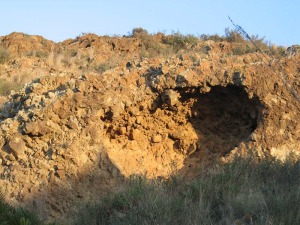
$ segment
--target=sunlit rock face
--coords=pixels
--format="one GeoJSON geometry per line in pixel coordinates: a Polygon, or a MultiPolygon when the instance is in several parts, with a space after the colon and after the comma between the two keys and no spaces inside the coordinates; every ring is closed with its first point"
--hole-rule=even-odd
{"type": "MultiPolygon", "coordinates": [[[[168,177],[174,173],[180,173],[189,177],[195,176],[202,165],[213,160],[228,159],[234,154],[246,155],[250,152],[261,156],[270,154],[283,158],[293,151],[300,152],[299,100],[295,95],[298,91],[297,80],[293,76],[298,73],[298,67],[293,62],[298,60],[297,55],[286,58],[271,67],[262,56],[256,53],[238,56],[230,54],[230,46],[213,42],[204,42],[198,49],[209,48],[209,52],[197,52],[197,46],[193,52],[183,54],[179,57],[133,59],[103,73],[53,70],[48,74],[37,79],[22,90],[12,95],[1,109],[0,140],[0,185],[12,203],[18,205],[25,205],[46,219],[57,218],[68,223],[80,205],[90,201],[97,201],[111,191],[118,189],[132,174],[140,174],[150,179],[158,177],[168,177]],[[286,79],[294,81],[292,88],[282,81],[282,71],[286,73],[286,79]]],[[[129,48],[130,41],[116,41],[109,51],[124,51],[131,54],[137,47],[136,40],[129,39],[135,43],[129,48]]],[[[84,37],[80,43],[68,41],[64,44],[88,48],[92,46],[84,46],[84,37]]],[[[91,35],[86,37],[92,44],[96,37],[91,35]]]]}

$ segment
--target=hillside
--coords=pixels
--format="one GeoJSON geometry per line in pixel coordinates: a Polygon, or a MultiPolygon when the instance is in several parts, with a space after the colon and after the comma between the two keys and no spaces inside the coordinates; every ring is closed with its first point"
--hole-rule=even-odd
{"type": "Polygon", "coordinates": [[[0,38],[0,88],[2,105],[0,117],[0,184],[11,204],[25,206],[44,218],[70,222],[79,205],[92,201],[97,201],[113,190],[117,190],[132,174],[144,175],[147,179],[166,178],[175,173],[183,174],[186,179],[197,177],[200,168],[215,161],[227,162],[234,154],[246,155],[250,152],[259,157],[272,155],[282,159],[292,152],[299,153],[300,140],[299,99],[299,66],[300,57],[294,47],[287,50],[276,46],[269,48],[260,39],[256,42],[265,53],[260,52],[247,41],[234,32],[226,38],[211,36],[199,38],[179,34],[165,35],[160,33],[152,35],[141,29],[135,29],[132,35],[121,37],[98,36],[94,34],[86,34],[57,44],[38,36],[15,33],[0,38]]]}

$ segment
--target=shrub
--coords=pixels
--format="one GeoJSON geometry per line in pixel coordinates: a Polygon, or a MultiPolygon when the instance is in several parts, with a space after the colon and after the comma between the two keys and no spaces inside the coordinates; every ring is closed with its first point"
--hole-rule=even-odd
{"type": "Polygon", "coordinates": [[[207,34],[203,34],[201,35],[200,36],[200,40],[205,41],[211,40],[216,42],[220,42],[224,41],[224,37],[220,36],[217,34],[211,35],[207,34]]]}
{"type": "Polygon", "coordinates": [[[11,82],[5,79],[1,78],[0,79],[0,95],[4,96],[8,96],[12,90],[15,90],[16,91],[20,89],[22,85],[18,83],[11,82]]]}
{"type": "Polygon", "coordinates": [[[35,56],[39,58],[44,58],[48,57],[48,53],[44,51],[36,51],[35,56]]]}
{"type": "Polygon", "coordinates": [[[48,57],[48,53],[44,51],[40,50],[33,50],[35,51],[30,51],[26,53],[25,52],[25,56],[30,57],[47,58],[48,57]]]}
{"type": "Polygon", "coordinates": [[[271,45],[270,50],[270,54],[277,58],[280,58],[286,55],[286,52],[287,48],[282,46],[279,46],[271,45]]]}
{"type": "Polygon", "coordinates": [[[132,31],[131,36],[135,37],[146,36],[144,35],[149,35],[148,31],[140,27],[136,28],[135,27],[132,31]]]}
{"type": "Polygon", "coordinates": [[[237,46],[232,49],[233,56],[234,55],[242,55],[258,51],[255,49],[257,48],[249,47],[249,45],[244,45],[242,46],[237,46]]]}
{"type": "Polygon", "coordinates": [[[10,55],[8,51],[5,49],[0,47],[0,64],[2,64],[6,62],[7,61],[8,61],[10,55]]]}
{"type": "Polygon", "coordinates": [[[140,49],[141,49],[140,53],[140,57],[145,57],[149,58],[154,57],[162,53],[164,48],[155,38],[154,36],[148,33],[148,31],[142,28],[134,28],[132,31],[132,32],[131,36],[139,39],[140,41],[140,49]]]}
{"type": "Polygon", "coordinates": [[[106,71],[115,67],[116,67],[117,63],[115,62],[105,62],[101,63],[98,65],[94,67],[95,71],[99,73],[102,73],[106,71]]]}
{"type": "Polygon", "coordinates": [[[20,208],[16,208],[6,202],[3,192],[0,189],[0,224],[3,225],[45,225],[36,215],[24,209],[20,208]]]}
{"type": "Polygon", "coordinates": [[[245,40],[242,35],[238,32],[234,30],[232,30],[228,28],[226,28],[225,31],[225,37],[226,41],[231,42],[244,43],[245,41],[245,40]]]}
{"type": "Polygon", "coordinates": [[[164,39],[164,43],[170,45],[174,48],[175,51],[177,51],[181,49],[185,49],[187,46],[188,45],[192,45],[198,42],[199,40],[198,38],[193,35],[189,34],[188,35],[184,35],[178,32],[173,32],[172,35],[166,36],[164,39]]]}

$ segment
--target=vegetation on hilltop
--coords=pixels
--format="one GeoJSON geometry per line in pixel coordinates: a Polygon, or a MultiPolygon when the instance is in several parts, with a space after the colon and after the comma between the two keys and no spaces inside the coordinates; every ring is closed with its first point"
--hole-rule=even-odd
{"type": "Polygon", "coordinates": [[[9,35],[0,45],[0,65],[8,65],[8,77],[5,77],[5,70],[2,71],[0,85],[0,95],[4,96],[9,95],[10,90],[17,90],[29,80],[22,76],[28,76],[29,71],[38,73],[31,75],[32,79],[51,72],[51,71],[92,72],[102,73],[117,66],[132,60],[145,57],[148,58],[162,57],[167,58],[173,55],[179,55],[189,53],[201,54],[204,59],[209,53],[210,48],[206,42],[210,40],[216,42],[225,42],[230,43],[230,47],[223,53],[229,55],[242,55],[257,52],[257,47],[265,53],[277,57],[282,57],[285,52],[285,48],[272,45],[256,35],[251,37],[256,46],[246,39],[237,31],[226,28],[224,35],[208,35],[204,34],[197,36],[190,34],[184,34],[174,31],[170,34],[166,34],[162,32],[151,34],[146,30],[142,28],[134,28],[129,35],[121,37],[114,37],[104,36],[103,40],[107,41],[107,45],[115,45],[118,40],[122,42],[120,45],[125,45],[120,49],[114,49],[110,50],[109,46],[102,50],[103,41],[93,46],[101,37],[94,34],[84,33],[72,40],[67,40],[61,43],[54,43],[41,38],[35,41],[28,35],[23,35],[24,39],[22,43],[23,48],[14,48],[13,45],[20,45],[19,40],[14,40],[13,35],[19,35],[18,33],[9,35]],[[139,44],[135,47],[129,46],[137,43],[139,44]],[[19,82],[14,80],[17,75],[19,82]],[[133,39],[126,43],[126,39],[133,39]],[[43,71],[36,71],[37,68],[43,71]],[[8,50],[8,46],[13,49],[8,50]],[[25,65],[24,68],[19,66],[25,65]]]}
{"type": "Polygon", "coordinates": [[[129,36],[130,37],[135,37],[141,39],[148,49],[152,49],[156,47],[154,43],[160,42],[162,44],[167,45],[164,47],[171,47],[173,52],[177,52],[181,50],[185,50],[190,49],[190,47],[198,43],[211,40],[217,42],[227,42],[237,44],[243,44],[243,46],[237,45],[238,50],[233,48],[233,54],[238,54],[240,55],[258,51],[257,47],[263,51],[267,54],[277,54],[277,56],[281,55],[281,57],[284,53],[285,48],[276,46],[269,42],[265,41],[265,37],[260,37],[257,35],[252,35],[251,38],[256,45],[255,47],[237,31],[227,28],[225,30],[224,35],[220,35],[216,34],[213,35],[203,34],[197,37],[197,36],[190,34],[183,34],[177,31],[177,32],[174,31],[169,35],[159,32],[155,34],[149,34],[148,31],[142,28],[134,28],[129,36]],[[158,36],[160,37],[159,41],[154,37],[158,36]]]}

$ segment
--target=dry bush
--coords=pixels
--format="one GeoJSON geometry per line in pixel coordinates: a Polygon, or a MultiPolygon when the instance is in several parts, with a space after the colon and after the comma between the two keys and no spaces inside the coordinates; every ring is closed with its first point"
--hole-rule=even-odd
{"type": "MultiPolygon", "coordinates": [[[[17,208],[7,202],[3,193],[1,189],[0,190],[0,224],[3,225],[47,225],[33,213],[28,211],[28,210],[21,208],[17,208]]],[[[55,223],[51,223],[53,224],[47,224],[50,225],[55,225],[55,223]]]]}
{"type": "Polygon", "coordinates": [[[10,55],[8,51],[5,49],[0,47],[0,64],[2,64],[6,62],[7,61],[8,61],[10,55]]]}
{"type": "Polygon", "coordinates": [[[9,81],[6,79],[0,78],[0,95],[4,96],[8,96],[10,94],[12,90],[16,91],[20,89],[21,87],[22,86],[18,83],[13,82],[9,81]]]}
{"type": "Polygon", "coordinates": [[[189,34],[188,35],[184,35],[179,32],[173,32],[172,34],[165,37],[164,39],[164,43],[168,45],[172,46],[172,47],[175,51],[179,51],[181,49],[186,49],[188,45],[193,45],[199,42],[199,39],[193,35],[189,34]]]}
{"type": "Polygon", "coordinates": [[[30,51],[26,53],[25,52],[25,56],[30,57],[47,58],[49,53],[44,51],[38,50],[33,50],[35,51],[30,51]]]}

